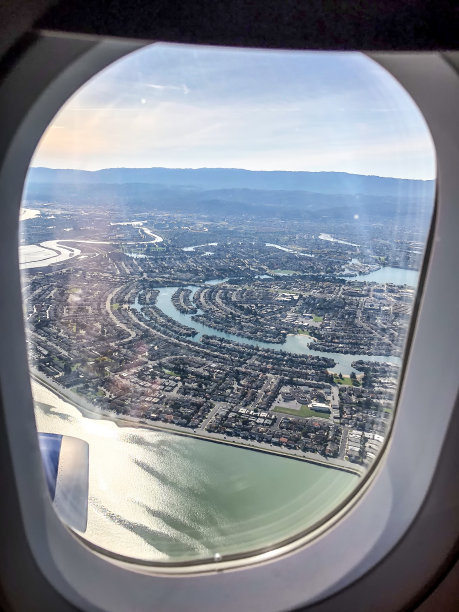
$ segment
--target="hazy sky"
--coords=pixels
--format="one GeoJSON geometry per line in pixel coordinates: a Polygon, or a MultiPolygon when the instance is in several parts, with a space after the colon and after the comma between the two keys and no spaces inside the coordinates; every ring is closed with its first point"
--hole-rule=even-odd
{"type": "Polygon", "coordinates": [[[246,51],[217,48],[159,44],[150,46],[120,60],[95,77],[76,93],[62,109],[44,135],[31,165],[59,168],[77,168],[91,170],[110,167],[233,167],[257,170],[329,170],[409,178],[433,178],[435,173],[434,153],[430,135],[417,108],[398,83],[373,61],[358,53],[246,51]]]}

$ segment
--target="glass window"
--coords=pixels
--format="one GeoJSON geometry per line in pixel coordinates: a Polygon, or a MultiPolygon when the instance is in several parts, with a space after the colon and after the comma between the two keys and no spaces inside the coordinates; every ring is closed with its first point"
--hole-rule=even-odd
{"type": "Polygon", "coordinates": [[[90,543],[115,555],[159,565],[217,561],[273,548],[313,529],[337,510],[355,492],[385,445],[394,413],[403,356],[434,202],[435,157],[431,139],[419,110],[398,83],[373,61],[358,53],[277,52],[156,44],[130,55],[93,78],[66,103],[43,136],[29,170],[21,213],[20,258],[35,414],[50,496],[61,519],[90,543]]]}

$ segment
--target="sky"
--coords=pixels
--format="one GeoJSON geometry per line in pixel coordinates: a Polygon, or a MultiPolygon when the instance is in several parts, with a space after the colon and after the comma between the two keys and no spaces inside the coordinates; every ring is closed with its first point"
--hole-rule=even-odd
{"type": "Polygon", "coordinates": [[[261,170],[343,171],[353,173],[404,178],[430,179],[435,177],[435,157],[431,137],[421,114],[409,96],[394,78],[372,60],[359,53],[267,51],[203,47],[188,45],[154,44],[122,58],[88,81],[61,109],[42,137],[32,161],[33,166],[92,170],[115,167],[161,167],[180,168],[225,167],[261,170]]]}

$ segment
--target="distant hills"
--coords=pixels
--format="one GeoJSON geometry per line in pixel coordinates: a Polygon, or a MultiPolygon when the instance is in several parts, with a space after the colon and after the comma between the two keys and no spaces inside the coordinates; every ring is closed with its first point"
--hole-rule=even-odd
{"type": "Polygon", "coordinates": [[[53,169],[41,167],[34,167],[29,170],[28,180],[30,184],[44,183],[63,184],[127,184],[132,183],[154,185],[166,187],[187,187],[207,190],[220,189],[241,189],[303,191],[326,194],[347,194],[407,196],[423,193],[433,193],[434,181],[426,181],[390,178],[335,172],[275,171],[252,171],[240,169],[214,168],[188,169],[177,169],[156,167],[150,168],[111,168],[95,171],[53,169]]]}
{"type": "Polygon", "coordinates": [[[368,219],[418,216],[430,216],[435,186],[434,181],[399,179],[334,172],[253,171],[237,169],[204,168],[200,169],[138,168],[114,168],[95,171],[65,170],[36,167],[29,170],[25,193],[26,200],[112,207],[127,207],[134,212],[154,208],[169,211],[230,216],[245,214],[279,216],[289,218],[315,218],[327,216],[344,219],[356,214],[368,219]]]}

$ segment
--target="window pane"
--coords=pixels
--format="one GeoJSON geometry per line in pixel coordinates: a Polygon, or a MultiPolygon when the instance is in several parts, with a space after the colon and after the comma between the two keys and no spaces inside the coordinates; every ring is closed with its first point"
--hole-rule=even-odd
{"type": "Polygon", "coordinates": [[[362,54],[257,51],[156,44],[130,55],[93,78],[64,105],[41,140],[29,172],[21,215],[20,261],[35,413],[49,491],[60,518],[85,539],[110,553],[157,564],[214,561],[276,547],[312,529],[338,509],[358,487],[384,446],[392,421],[406,339],[434,202],[434,149],[423,118],[405,91],[381,68],[362,54]]]}

